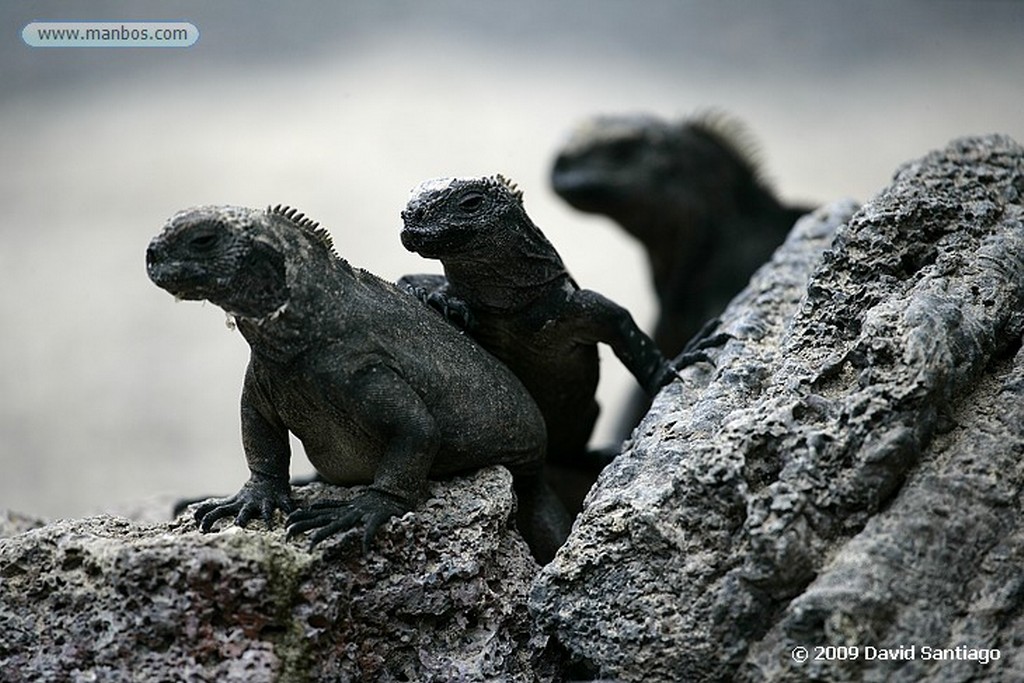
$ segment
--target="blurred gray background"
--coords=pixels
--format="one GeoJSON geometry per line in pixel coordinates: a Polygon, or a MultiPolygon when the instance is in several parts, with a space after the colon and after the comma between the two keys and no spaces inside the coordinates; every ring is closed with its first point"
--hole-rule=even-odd
{"type": "MultiPolygon", "coordinates": [[[[411,188],[427,177],[503,172],[521,184],[530,213],[554,242],[580,283],[627,305],[646,328],[655,312],[640,249],[606,220],[576,213],[555,199],[546,182],[553,153],[573,125],[591,114],[645,111],[676,118],[715,106],[744,121],[757,141],[767,174],[785,198],[819,203],[850,196],[863,201],[885,186],[896,166],[962,135],[1002,131],[1024,141],[1024,3],[993,1],[776,2],[627,0],[255,2],[7,2],[0,5],[0,383],[0,506],[47,516],[79,515],[127,505],[156,494],[234,493],[247,476],[238,433],[237,403],[248,347],[212,304],[178,303],[146,279],[145,246],[175,210],[200,203],[292,204],[326,225],[349,261],[386,277],[440,270],[400,247],[398,214],[411,188]],[[183,19],[198,26],[202,38],[189,49],[47,49],[26,47],[19,35],[26,22],[44,20],[183,19]]],[[[630,380],[606,354],[601,394],[604,413],[597,440],[606,440],[630,380]]],[[[300,450],[293,469],[309,471],[300,450]]]]}

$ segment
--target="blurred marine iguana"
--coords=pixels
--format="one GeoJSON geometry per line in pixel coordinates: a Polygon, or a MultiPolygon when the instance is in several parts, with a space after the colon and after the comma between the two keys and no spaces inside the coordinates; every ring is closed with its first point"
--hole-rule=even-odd
{"type": "Polygon", "coordinates": [[[549,559],[567,532],[568,517],[547,507],[549,499],[537,475],[544,455],[545,433],[542,416],[520,381],[489,354],[397,287],[350,265],[335,253],[327,232],[295,210],[279,207],[261,210],[224,206],[203,206],[176,213],[147,249],[147,271],[154,283],[181,299],[207,299],[227,311],[252,349],[241,396],[242,440],[251,477],[235,496],[207,501],[195,511],[204,532],[220,519],[233,516],[240,526],[259,515],[270,524],[275,508],[288,512],[288,535],[310,531],[313,542],[364,524],[364,548],[385,520],[414,508],[426,495],[428,477],[440,477],[501,463],[513,470],[520,502],[520,526],[539,559],[549,559]],[[289,487],[289,431],[298,437],[321,478],[337,485],[370,484],[360,495],[346,503],[328,501],[294,511],[289,487]]]}
{"type": "MultiPolygon", "coordinates": [[[[555,249],[526,213],[521,192],[501,175],[487,177],[434,179],[418,185],[402,214],[404,225],[401,238],[407,249],[442,262],[445,276],[417,275],[404,277],[398,281],[458,325],[464,326],[472,337],[512,369],[535,399],[547,423],[549,462],[574,467],[586,462],[587,444],[600,408],[594,397],[599,377],[598,343],[608,344],[650,397],[675,377],[675,370],[634,322],[627,310],[595,292],[578,287],[555,249]]],[[[594,468],[604,461],[594,460],[594,468]]]]}
{"type": "MultiPolygon", "coordinates": [[[[812,208],[782,204],[765,181],[745,148],[741,127],[720,116],[704,116],[677,124],[641,115],[598,117],[580,124],[557,155],[550,177],[554,191],[576,209],[608,216],[642,243],[647,253],[660,310],[653,337],[662,353],[676,355],[707,320],[715,318],[783,241],[796,220],[812,208]]],[[[625,427],[631,427],[647,407],[639,405],[625,427]]]]}

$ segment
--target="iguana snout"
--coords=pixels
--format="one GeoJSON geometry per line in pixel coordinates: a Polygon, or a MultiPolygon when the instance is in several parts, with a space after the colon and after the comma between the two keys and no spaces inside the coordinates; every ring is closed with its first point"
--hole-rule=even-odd
{"type": "Polygon", "coordinates": [[[172,294],[177,298],[194,300],[205,299],[216,290],[216,278],[212,278],[202,259],[195,258],[188,253],[197,254],[216,243],[216,238],[208,234],[193,240],[187,240],[182,244],[166,231],[149,242],[146,254],[146,266],[148,276],[156,285],[172,294]]]}

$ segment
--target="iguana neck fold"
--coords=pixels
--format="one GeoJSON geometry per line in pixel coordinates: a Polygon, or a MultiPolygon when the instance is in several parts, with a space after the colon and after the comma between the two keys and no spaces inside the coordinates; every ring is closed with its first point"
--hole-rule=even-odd
{"type": "Polygon", "coordinates": [[[287,217],[270,212],[265,217],[266,233],[280,253],[285,255],[283,290],[286,296],[282,303],[272,310],[265,310],[257,315],[233,315],[239,330],[256,353],[278,362],[288,362],[308,349],[321,343],[334,332],[333,327],[319,320],[322,310],[331,308],[330,301],[345,294],[355,282],[354,269],[344,260],[305,233],[296,233],[292,227],[287,225],[287,217]]]}
{"type": "Polygon", "coordinates": [[[554,289],[563,287],[571,278],[560,259],[535,251],[529,241],[509,242],[501,249],[476,258],[471,257],[447,259],[444,264],[445,274],[451,284],[451,293],[476,308],[497,311],[509,311],[521,308],[554,289]],[[507,263],[515,263],[515,269],[508,269],[507,263]]]}

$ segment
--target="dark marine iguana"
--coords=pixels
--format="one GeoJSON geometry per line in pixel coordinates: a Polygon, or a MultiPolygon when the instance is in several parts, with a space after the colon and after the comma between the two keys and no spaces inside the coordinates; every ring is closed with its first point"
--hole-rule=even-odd
{"type": "MultiPolygon", "coordinates": [[[[550,175],[554,191],[580,211],[606,215],[641,242],[646,250],[660,309],[653,337],[661,351],[670,356],[679,352],[706,321],[716,317],[782,242],[797,219],[812,208],[783,204],[765,181],[745,147],[741,128],[718,114],[673,124],[651,116],[599,116],[578,126],[557,155],[550,175]]],[[[630,429],[645,411],[648,403],[637,401],[623,426],[630,429]]]]}
{"type": "Polygon", "coordinates": [[[258,515],[270,524],[276,508],[288,512],[288,535],[314,530],[312,542],[364,524],[364,548],[384,521],[415,507],[426,495],[428,477],[440,477],[500,463],[514,471],[520,503],[520,525],[539,559],[548,559],[567,533],[567,521],[545,507],[550,497],[535,483],[544,454],[545,434],[542,416],[522,384],[503,365],[412,297],[366,271],[354,268],[335,253],[328,233],[296,210],[279,207],[264,210],[208,205],[177,213],[147,248],[147,272],[154,283],[181,299],[206,299],[225,309],[252,349],[241,396],[242,441],[251,476],[236,496],[208,501],[196,510],[196,519],[205,532],[219,519],[233,516],[242,527],[258,515]],[[341,485],[366,483],[370,486],[350,502],[324,502],[295,511],[289,487],[289,431],[301,441],[313,466],[326,482],[341,485]]]}
{"type": "Polygon", "coordinates": [[[608,344],[650,397],[675,377],[675,371],[625,309],[593,291],[580,288],[568,272],[557,251],[527,215],[521,192],[501,175],[476,178],[446,178],[427,181],[415,189],[402,215],[404,223],[401,239],[406,248],[442,262],[445,275],[409,275],[398,281],[455,323],[464,325],[473,338],[512,369],[534,397],[547,425],[549,462],[571,466],[582,462],[599,409],[594,396],[599,377],[598,343],[608,344]]]}

